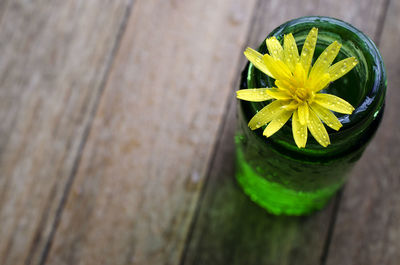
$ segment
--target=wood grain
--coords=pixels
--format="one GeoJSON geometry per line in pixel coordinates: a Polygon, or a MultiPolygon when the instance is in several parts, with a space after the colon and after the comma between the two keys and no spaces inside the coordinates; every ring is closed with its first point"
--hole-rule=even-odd
{"type": "Polygon", "coordinates": [[[0,164],[0,264],[24,264],[37,263],[40,259],[53,224],[67,182],[78,154],[80,145],[89,122],[101,87],[101,83],[111,56],[128,2],[124,0],[111,1],[100,3],[96,1],[1,1],[0,9],[0,164]]]}
{"type": "MultiPolygon", "coordinates": [[[[335,207],[332,203],[324,210],[309,217],[280,217],[269,215],[262,209],[251,202],[243,193],[237,185],[234,178],[234,145],[233,141],[235,116],[235,104],[232,102],[220,142],[217,147],[210,172],[198,213],[198,217],[194,224],[183,263],[185,264],[323,264],[325,260],[326,248],[326,241],[329,236],[331,223],[335,217],[335,207]]],[[[341,2],[322,2],[318,4],[314,1],[297,1],[294,6],[292,1],[261,1],[256,13],[253,27],[249,39],[249,46],[257,47],[260,41],[275,27],[287,20],[296,17],[314,13],[341,18],[361,28],[369,34],[374,36],[378,28],[378,19],[383,11],[384,3],[373,1],[358,3],[349,1],[345,4],[341,2]],[[366,12],[375,19],[367,21],[360,20],[358,16],[366,16],[366,12]],[[285,7],[282,11],[278,9],[281,5],[285,7]]]]}
{"type": "Polygon", "coordinates": [[[356,264],[385,264],[390,265],[399,264],[400,256],[400,197],[399,193],[400,185],[400,164],[398,160],[400,156],[400,124],[398,118],[398,107],[400,103],[400,93],[398,89],[400,85],[399,66],[400,55],[398,51],[398,44],[400,40],[400,25],[399,21],[400,7],[400,1],[391,1],[388,10],[380,43],[380,48],[386,67],[388,75],[388,90],[386,100],[386,106],[382,124],[374,140],[370,145],[355,171],[345,190],[333,236],[327,264],[332,265],[341,264],[345,265],[356,264]]]}
{"type": "Polygon", "coordinates": [[[200,1],[159,1],[137,0],[133,8],[131,16],[89,136],[78,171],[48,258],[48,264],[177,264],[180,258],[189,224],[191,220],[217,131],[236,72],[239,57],[241,56],[255,1],[242,0],[200,1]]]}

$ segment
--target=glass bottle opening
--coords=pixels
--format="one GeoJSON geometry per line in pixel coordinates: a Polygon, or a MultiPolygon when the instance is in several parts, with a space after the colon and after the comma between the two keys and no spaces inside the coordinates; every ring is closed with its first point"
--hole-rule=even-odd
{"type": "MultiPolygon", "coordinates": [[[[313,27],[317,27],[319,31],[316,49],[314,54],[313,63],[323,51],[328,46],[335,40],[342,44],[340,52],[333,63],[349,57],[356,57],[359,62],[357,66],[343,77],[331,83],[325,92],[339,96],[353,105],[356,110],[350,115],[336,114],[343,126],[338,132],[327,128],[332,143],[327,148],[320,146],[310,135],[305,149],[298,149],[294,142],[291,129],[291,122],[286,123],[284,127],[274,135],[268,139],[263,136],[261,128],[253,132],[285,153],[290,153],[314,156],[337,156],[345,150],[349,152],[362,146],[367,139],[364,139],[369,127],[375,119],[379,119],[382,114],[386,89],[386,75],[381,55],[373,42],[364,34],[349,24],[339,20],[331,18],[315,17],[305,17],[290,21],[282,25],[269,34],[267,38],[274,36],[282,43],[284,34],[293,33],[300,52],[309,30],[313,27]]],[[[246,86],[249,88],[274,87],[274,80],[263,73],[250,64],[248,68],[246,86]]],[[[256,112],[270,102],[263,102],[259,103],[240,101],[241,107],[250,119],[256,112]]],[[[258,51],[263,54],[269,53],[264,40],[258,51]]]]}

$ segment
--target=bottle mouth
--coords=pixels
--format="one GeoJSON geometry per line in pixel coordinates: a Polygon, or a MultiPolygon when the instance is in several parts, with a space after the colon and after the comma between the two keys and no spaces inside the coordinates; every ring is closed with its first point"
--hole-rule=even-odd
{"type": "MultiPolygon", "coordinates": [[[[350,115],[335,114],[343,125],[339,132],[327,128],[332,144],[325,148],[321,146],[309,135],[305,149],[298,149],[293,140],[291,129],[291,122],[286,123],[284,127],[274,135],[268,139],[271,143],[296,152],[308,153],[312,155],[322,153],[336,152],[346,144],[347,139],[353,137],[354,130],[364,130],[379,114],[383,105],[386,91],[386,74],[382,58],[377,48],[371,39],[363,33],[349,24],[337,19],[326,17],[310,16],[292,20],[278,27],[269,34],[267,38],[274,36],[281,42],[285,34],[293,33],[300,52],[307,35],[312,27],[318,27],[318,38],[313,63],[327,46],[336,40],[342,44],[339,54],[333,63],[349,57],[356,57],[360,63],[343,77],[331,83],[326,90],[327,93],[337,95],[352,104],[355,108],[354,112],[350,115]]],[[[247,88],[274,87],[274,80],[263,73],[250,64],[247,71],[247,88]]],[[[256,103],[252,102],[241,102],[242,106],[250,110],[252,116],[269,102],[256,103]]],[[[263,54],[269,53],[264,40],[258,51],[263,54]]],[[[261,129],[257,133],[262,135],[261,129]]]]}

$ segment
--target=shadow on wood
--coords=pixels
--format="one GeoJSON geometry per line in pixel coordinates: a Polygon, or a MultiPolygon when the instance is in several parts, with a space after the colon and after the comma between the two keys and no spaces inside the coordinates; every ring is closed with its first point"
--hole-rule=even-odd
{"type": "Polygon", "coordinates": [[[204,190],[203,199],[199,207],[197,221],[193,224],[193,228],[188,246],[183,258],[183,264],[294,264],[319,264],[324,251],[325,241],[327,237],[333,211],[333,202],[324,210],[308,217],[294,217],[270,215],[263,209],[254,203],[244,194],[234,178],[235,168],[235,154],[233,138],[235,129],[235,104],[231,103],[228,116],[222,131],[221,141],[217,146],[209,174],[209,178],[204,190]]]}

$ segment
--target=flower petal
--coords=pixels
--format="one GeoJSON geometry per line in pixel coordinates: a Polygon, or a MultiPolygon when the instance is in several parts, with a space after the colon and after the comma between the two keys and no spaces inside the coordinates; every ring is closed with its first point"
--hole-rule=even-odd
{"type": "Polygon", "coordinates": [[[306,146],[307,138],[307,126],[300,123],[298,115],[298,111],[297,110],[293,113],[292,122],[292,131],[294,139],[296,144],[299,148],[303,148],[306,146]]]}
{"type": "Polygon", "coordinates": [[[311,78],[315,78],[327,72],[328,69],[336,57],[340,50],[341,46],[341,44],[336,41],[335,41],[326,48],[318,58],[311,69],[309,77],[311,78]]]}
{"type": "Polygon", "coordinates": [[[263,61],[267,68],[269,70],[272,75],[270,76],[274,78],[274,79],[283,80],[288,80],[292,75],[291,71],[285,63],[279,60],[275,59],[271,56],[267,54],[266,53],[263,57],[263,61]]]}
{"type": "Polygon", "coordinates": [[[293,98],[291,94],[286,90],[279,89],[275,88],[271,88],[266,91],[267,94],[273,98],[278,99],[284,100],[288,100],[293,98]]]}
{"type": "Polygon", "coordinates": [[[313,102],[310,106],[311,108],[318,117],[328,126],[337,131],[342,127],[342,125],[336,116],[329,110],[313,102]]]}
{"type": "Polygon", "coordinates": [[[292,115],[293,111],[283,111],[271,121],[265,129],[263,133],[266,137],[269,137],[279,130],[289,119],[292,115]]]}
{"type": "Polygon", "coordinates": [[[284,90],[291,91],[295,91],[295,89],[292,83],[287,80],[275,80],[275,84],[279,89],[284,90]]]}
{"type": "Polygon", "coordinates": [[[314,98],[314,102],[320,105],[321,106],[339,113],[347,114],[351,114],[354,110],[354,108],[351,104],[344,100],[339,97],[329,94],[317,93],[314,98]]]}
{"type": "Polygon", "coordinates": [[[268,69],[263,61],[263,55],[255,50],[249,47],[245,50],[244,54],[249,61],[258,69],[267,75],[272,77],[272,75],[268,69]]]}
{"type": "Polygon", "coordinates": [[[295,67],[295,68],[292,80],[291,81],[292,84],[298,88],[299,87],[304,87],[305,85],[306,79],[307,81],[307,76],[305,71],[303,67],[300,63],[297,63],[295,67]]]}
{"type": "Polygon", "coordinates": [[[322,122],[312,110],[310,110],[309,113],[309,119],[307,125],[308,128],[313,136],[317,141],[320,144],[325,147],[327,147],[330,143],[329,136],[322,122]]]}
{"type": "Polygon", "coordinates": [[[276,38],[277,37],[266,38],[266,43],[269,53],[274,59],[283,60],[283,49],[280,43],[276,38]]]}
{"type": "Polygon", "coordinates": [[[331,81],[334,81],[340,78],[350,71],[352,69],[358,64],[358,60],[354,57],[350,57],[338,62],[330,67],[329,66],[328,73],[329,73],[331,77],[331,81]]]}
{"type": "Polygon", "coordinates": [[[294,38],[291,32],[290,34],[284,35],[284,60],[287,65],[292,72],[294,72],[295,67],[299,60],[299,55],[297,46],[294,38]]]}
{"type": "Polygon", "coordinates": [[[268,88],[257,88],[253,89],[243,89],[236,91],[237,97],[238,99],[255,102],[260,102],[268,100],[273,98],[268,94],[267,95],[268,88]]]}
{"type": "Polygon", "coordinates": [[[322,74],[319,76],[314,76],[312,79],[311,77],[307,80],[307,84],[305,86],[310,88],[313,92],[318,92],[328,86],[331,81],[331,78],[329,74],[325,73],[326,74],[322,74]]]}
{"type": "Polygon", "coordinates": [[[298,109],[299,103],[298,104],[297,100],[290,100],[292,101],[288,101],[290,102],[282,107],[282,108],[288,111],[293,111],[297,109],[298,109]]]}
{"type": "Polygon", "coordinates": [[[311,64],[317,40],[318,30],[318,29],[314,27],[310,31],[307,37],[303,46],[300,58],[300,61],[307,75],[311,64]]]}
{"type": "Polygon", "coordinates": [[[298,114],[299,120],[302,125],[305,125],[307,123],[309,114],[309,109],[308,104],[304,102],[298,106],[298,114]]]}
{"type": "Polygon", "coordinates": [[[286,101],[278,100],[276,100],[266,106],[254,115],[252,119],[249,121],[248,126],[253,130],[254,130],[263,126],[272,120],[283,110],[282,107],[289,102],[286,101]]]}

